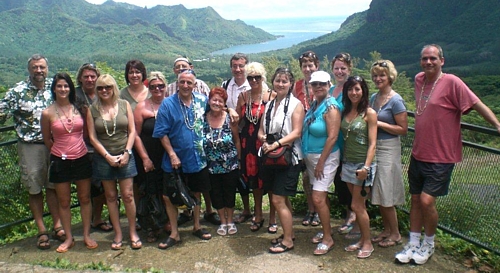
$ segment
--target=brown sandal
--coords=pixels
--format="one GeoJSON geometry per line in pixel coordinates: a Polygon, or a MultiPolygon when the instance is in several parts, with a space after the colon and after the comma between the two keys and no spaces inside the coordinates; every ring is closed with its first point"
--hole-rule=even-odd
{"type": "Polygon", "coordinates": [[[37,238],[37,248],[43,250],[50,249],[50,242],[49,235],[47,231],[43,231],[43,232],[38,233],[37,238]],[[46,236],[46,239],[43,239],[42,236],[46,236]]]}
{"type": "Polygon", "coordinates": [[[62,226],[58,227],[53,229],[54,234],[52,235],[53,239],[57,240],[61,242],[64,242],[66,239],[66,235],[64,230],[62,226]],[[60,233],[61,232],[64,234],[60,235],[60,233]]]}

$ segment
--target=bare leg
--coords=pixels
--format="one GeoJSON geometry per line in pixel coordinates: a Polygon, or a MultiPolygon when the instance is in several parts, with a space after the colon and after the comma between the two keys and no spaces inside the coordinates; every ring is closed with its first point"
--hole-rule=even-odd
{"type": "Polygon", "coordinates": [[[421,233],[423,225],[423,214],[420,194],[412,194],[411,198],[410,219],[410,231],[413,232],[421,233]]]}
{"type": "Polygon", "coordinates": [[[432,236],[436,234],[438,219],[438,213],[436,207],[436,198],[432,196],[425,193],[421,193],[420,198],[420,203],[422,210],[422,217],[424,228],[425,234],[428,236],[432,236]]]}
{"type": "Polygon", "coordinates": [[[129,228],[129,234],[131,242],[136,242],[140,239],[137,233],[136,228],[136,209],[134,197],[133,186],[133,178],[125,178],[127,179],[120,180],[119,183],[122,199],[124,203],[126,214],[128,220],[129,228]]]}
{"type": "Polygon", "coordinates": [[[331,235],[330,214],[330,210],[327,204],[327,192],[313,190],[312,195],[312,199],[314,203],[315,210],[318,214],[322,224],[323,236],[322,243],[328,246],[332,246],[334,243],[333,239],[331,235]]]}
{"type": "Polygon", "coordinates": [[[55,183],[55,189],[59,205],[59,213],[62,225],[66,235],[66,239],[57,249],[65,250],[69,248],[73,242],[73,238],[71,228],[71,213],[70,209],[71,197],[71,185],[68,181],[64,183],[55,183]]]}
{"type": "Polygon", "coordinates": [[[388,239],[390,239],[394,241],[396,241],[400,240],[401,236],[399,232],[398,222],[397,215],[395,208],[396,207],[384,207],[380,206],[380,210],[382,217],[382,218],[384,225],[384,230],[381,234],[388,239]]]}
{"type": "Polygon", "coordinates": [[[253,190],[254,200],[254,204],[255,202],[254,209],[255,217],[254,221],[256,222],[260,222],[263,218],[262,210],[262,206],[263,190],[261,189],[255,189],[253,190]]]}
{"type": "MultiPolygon", "coordinates": [[[[286,204],[286,200],[289,197],[277,195],[273,195],[273,203],[279,216],[280,220],[283,230],[283,239],[281,243],[289,248],[293,246],[293,229],[292,214],[286,204]]],[[[272,251],[280,251],[280,248],[274,247],[274,246],[269,249],[272,251]]]]}
{"type": "Polygon", "coordinates": [[[82,219],[83,227],[83,238],[86,245],[91,247],[97,244],[90,236],[90,229],[92,213],[92,206],[90,200],[90,191],[91,183],[89,178],[88,179],[76,181],[77,191],[77,195],[80,205],[80,211],[82,219]]]}
{"type": "Polygon", "coordinates": [[[31,193],[29,196],[29,206],[36,224],[40,233],[46,231],[46,229],[43,220],[43,195],[41,191],[39,194],[32,195],[31,193]]]}
{"type": "MultiPolygon", "coordinates": [[[[46,188],[46,201],[48,208],[53,220],[54,226],[54,228],[62,226],[59,213],[59,205],[57,199],[57,195],[54,189],[50,189],[46,188]]],[[[43,206],[40,207],[43,209],[43,206]]]]}
{"type": "Polygon", "coordinates": [[[361,250],[366,251],[371,251],[373,248],[371,240],[370,232],[369,219],[368,213],[367,213],[365,204],[366,198],[361,196],[361,186],[354,185],[349,183],[346,183],[352,195],[352,201],[351,206],[352,210],[356,213],[356,221],[358,225],[361,232],[361,237],[358,243],[359,246],[362,246],[361,250]]]}
{"type": "Polygon", "coordinates": [[[276,224],[276,210],[272,201],[273,197],[273,194],[270,190],[268,193],[269,202],[270,206],[269,215],[269,224],[276,224]]]}
{"type": "MultiPolygon", "coordinates": [[[[107,204],[111,222],[112,223],[115,234],[114,238],[114,242],[118,244],[123,240],[123,236],[120,224],[119,217],[119,210],[118,206],[117,201],[118,192],[116,186],[116,181],[112,180],[102,180],[102,184],[104,188],[107,204]]],[[[135,214],[134,217],[135,219],[135,214]]]]}

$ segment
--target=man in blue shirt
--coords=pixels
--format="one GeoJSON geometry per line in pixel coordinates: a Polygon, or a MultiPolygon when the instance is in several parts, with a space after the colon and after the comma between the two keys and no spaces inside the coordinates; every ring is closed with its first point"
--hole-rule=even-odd
{"type": "MultiPolygon", "coordinates": [[[[175,183],[174,171],[184,173],[185,182],[199,201],[202,193],[210,190],[209,174],[202,142],[202,132],[204,120],[204,114],[207,103],[207,96],[192,91],[196,83],[196,78],[192,70],[185,70],[178,75],[179,92],[163,100],[158,112],[153,137],[160,138],[166,152],[163,157],[162,168],[164,172],[164,184],[163,197],[165,201],[167,213],[169,217],[172,231],[169,237],[157,246],[162,249],[171,247],[180,242],[177,223],[178,209],[169,199],[168,185],[175,183]]],[[[211,234],[200,226],[200,206],[196,205],[193,210],[194,218],[193,234],[203,240],[211,240],[211,234]]]]}

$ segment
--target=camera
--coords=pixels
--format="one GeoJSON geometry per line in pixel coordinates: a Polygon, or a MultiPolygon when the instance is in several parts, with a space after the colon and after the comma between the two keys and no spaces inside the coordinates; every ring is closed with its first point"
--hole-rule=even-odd
{"type": "Polygon", "coordinates": [[[271,144],[277,141],[282,138],[280,134],[276,133],[272,134],[267,134],[266,137],[266,142],[269,144],[271,144]]]}

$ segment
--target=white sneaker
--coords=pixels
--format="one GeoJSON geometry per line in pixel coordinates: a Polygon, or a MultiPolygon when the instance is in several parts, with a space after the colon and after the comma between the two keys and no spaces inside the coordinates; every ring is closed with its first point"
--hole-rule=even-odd
{"type": "Polygon", "coordinates": [[[400,252],[395,255],[395,259],[401,263],[409,263],[413,257],[416,251],[418,250],[419,246],[411,244],[412,243],[407,243],[404,247],[404,249],[400,252]]]}
{"type": "Polygon", "coordinates": [[[413,255],[413,257],[412,257],[415,263],[420,265],[425,264],[432,255],[433,255],[434,251],[434,246],[431,246],[430,244],[423,242],[421,246],[413,255]]]}

